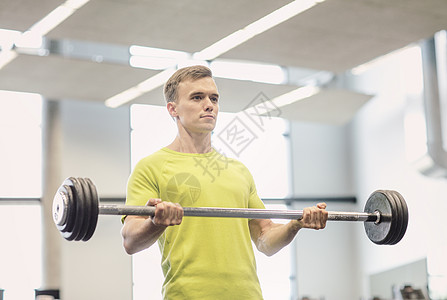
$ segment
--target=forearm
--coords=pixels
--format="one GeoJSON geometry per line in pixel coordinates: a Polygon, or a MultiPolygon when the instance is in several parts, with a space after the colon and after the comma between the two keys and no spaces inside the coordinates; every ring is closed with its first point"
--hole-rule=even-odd
{"type": "Polygon", "coordinates": [[[131,217],[127,218],[121,232],[123,239],[123,245],[126,252],[131,255],[150,247],[155,243],[166,228],[166,226],[155,225],[150,218],[138,217],[139,218],[131,217]]]}
{"type": "Polygon", "coordinates": [[[271,223],[267,230],[260,233],[256,245],[258,250],[269,256],[273,255],[292,242],[294,238],[298,232],[301,228],[298,222],[292,221],[286,224],[281,224],[271,223]]]}

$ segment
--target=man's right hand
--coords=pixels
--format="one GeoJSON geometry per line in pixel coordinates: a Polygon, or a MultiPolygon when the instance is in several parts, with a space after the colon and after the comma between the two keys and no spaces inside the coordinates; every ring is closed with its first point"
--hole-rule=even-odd
{"type": "Polygon", "coordinates": [[[183,208],[177,203],[168,202],[164,202],[160,199],[149,199],[146,205],[149,206],[155,206],[156,208],[155,212],[155,216],[151,218],[154,225],[161,226],[167,226],[180,225],[182,221],[183,217],[183,208]]]}

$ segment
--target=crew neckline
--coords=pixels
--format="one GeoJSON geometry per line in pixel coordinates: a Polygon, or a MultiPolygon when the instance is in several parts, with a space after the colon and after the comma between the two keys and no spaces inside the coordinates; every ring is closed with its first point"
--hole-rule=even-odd
{"type": "Polygon", "coordinates": [[[161,150],[172,154],[184,156],[208,156],[213,155],[218,152],[212,146],[212,151],[205,153],[193,153],[179,152],[171,149],[167,147],[163,147],[161,150]]]}

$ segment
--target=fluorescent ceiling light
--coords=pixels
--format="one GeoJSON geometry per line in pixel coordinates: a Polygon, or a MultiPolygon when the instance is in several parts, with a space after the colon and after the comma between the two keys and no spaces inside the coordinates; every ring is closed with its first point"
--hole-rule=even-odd
{"type": "MultiPolygon", "coordinates": [[[[193,64],[202,64],[207,65],[206,61],[212,60],[224,53],[263,32],[309,9],[319,3],[323,2],[325,0],[296,0],[280,8],[260,19],[242,29],[235,32],[220,40],[199,52],[195,53],[192,58],[192,60],[178,60],[178,68],[193,64]]],[[[120,94],[106,100],[106,105],[110,107],[116,107],[132,100],[139,96],[139,95],[132,98],[128,96],[126,101],[121,100],[116,102],[111,100],[120,95],[120,94]],[[114,105],[119,102],[121,104],[114,105]]],[[[133,48],[131,51],[136,54],[144,50],[139,48],[133,48]]],[[[149,56],[153,56],[154,50],[148,49],[149,56]]],[[[163,83],[159,83],[160,87],[163,83]]],[[[127,91],[134,89],[132,88],[127,91]]],[[[156,87],[151,88],[155,89],[156,87]]]]}
{"type": "Polygon", "coordinates": [[[20,37],[21,33],[20,31],[3,29],[0,29],[0,48],[2,52],[5,51],[12,49],[14,45],[15,40],[16,40],[20,37]]]}
{"type": "Polygon", "coordinates": [[[105,103],[106,107],[115,108],[120,106],[164,84],[174,72],[175,72],[176,68],[170,68],[159,73],[142,82],[136,86],[122,92],[106,100],[105,103]]]}
{"type": "Polygon", "coordinates": [[[314,86],[304,86],[282,95],[277,97],[270,100],[271,101],[278,107],[282,107],[296,102],[312,96],[320,92],[321,88],[314,86]]]}
{"type": "Polygon", "coordinates": [[[129,99],[134,99],[138,97],[142,94],[141,91],[139,91],[137,87],[133,87],[120,93],[110,98],[105,101],[105,105],[108,107],[115,108],[130,101],[129,99]]]}
{"type": "Polygon", "coordinates": [[[163,70],[169,68],[174,67],[178,64],[176,59],[168,58],[153,57],[137,56],[131,56],[129,60],[130,67],[131,66],[136,68],[140,68],[156,70],[163,70]]]}
{"type": "Polygon", "coordinates": [[[0,69],[2,68],[18,56],[18,55],[15,51],[9,50],[5,50],[7,51],[1,51],[0,54],[0,69]]]}
{"type": "Polygon", "coordinates": [[[251,115],[268,115],[273,112],[279,108],[296,102],[305,99],[314,95],[320,92],[320,88],[313,86],[304,86],[306,87],[301,87],[292,91],[277,97],[248,108],[243,111],[245,113],[251,115]]]}
{"type": "Polygon", "coordinates": [[[187,67],[191,66],[200,65],[204,66],[209,67],[209,62],[200,60],[188,59],[179,62],[177,68],[178,66],[178,69],[187,67]]]}
{"type": "Polygon", "coordinates": [[[186,59],[190,56],[189,53],[183,51],[179,51],[159,48],[147,47],[135,45],[133,45],[129,47],[129,53],[133,56],[157,57],[160,58],[169,58],[181,60],[186,59]]]}
{"type": "Polygon", "coordinates": [[[256,63],[239,61],[225,60],[214,60],[209,64],[214,76],[217,77],[240,80],[245,80],[273,84],[283,84],[286,80],[286,75],[283,69],[279,65],[256,63]]]}
{"type": "Polygon", "coordinates": [[[19,48],[30,48],[37,49],[42,47],[43,43],[43,36],[39,34],[37,34],[31,31],[25,31],[15,42],[15,46],[19,48]]]}
{"type": "Polygon", "coordinates": [[[176,68],[171,68],[163,71],[153,76],[137,85],[138,90],[139,90],[143,93],[149,92],[150,91],[164,84],[169,78],[176,70],[176,68]]]}
{"type": "Polygon", "coordinates": [[[29,30],[36,34],[43,36],[45,35],[64,21],[74,13],[78,9],[84,5],[90,0],[68,0],[59,6],[39,21],[32,26],[29,30]]]}
{"type": "Polygon", "coordinates": [[[157,48],[140,46],[136,45],[132,45],[129,49],[131,56],[129,60],[129,64],[133,67],[157,70],[162,70],[174,67],[181,61],[189,59],[190,55],[189,53],[183,51],[179,51],[157,48]]]}
{"type": "MultiPolygon", "coordinates": [[[[67,0],[39,21],[30,27],[30,29],[24,32],[21,36],[17,36],[14,42],[20,44],[16,47],[37,48],[41,48],[42,42],[42,37],[68,18],[70,16],[78,9],[87,3],[90,0],[67,0]],[[40,46],[36,46],[39,42],[40,46]]],[[[0,54],[0,69],[17,57],[17,53],[13,50],[9,50],[5,52],[3,50],[0,54]]]]}
{"type": "Polygon", "coordinates": [[[354,75],[361,75],[367,71],[384,64],[393,60],[396,61],[395,58],[399,56],[401,57],[405,56],[418,55],[417,52],[420,51],[419,46],[410,45],[391,52],[374,59],[351,69],[351,73],[354,75]]]}
{"type": "Polygon", "coordinates": [[[325,0],[315,1],[317,0],[296,0],[280,8],[260,19],[250,24],[244,28],[235,32],[220,40],[199,52],[194,54],[193,58],[201,60],[211,60],[232,49],[252,38],[257,35],[264,32],[289,19],[311,8],[317,4],[325,0]]]}

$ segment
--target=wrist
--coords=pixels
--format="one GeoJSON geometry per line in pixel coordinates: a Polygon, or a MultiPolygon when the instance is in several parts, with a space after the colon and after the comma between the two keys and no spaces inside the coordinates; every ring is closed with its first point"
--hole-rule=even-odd
{"type": "Polygon", "coordinates": [[[294,233],[296,234],[300,229],[302,229],[301,223],[297,220],[292,220],[289,222],[290,228],[290,230],[294,233]]]}

